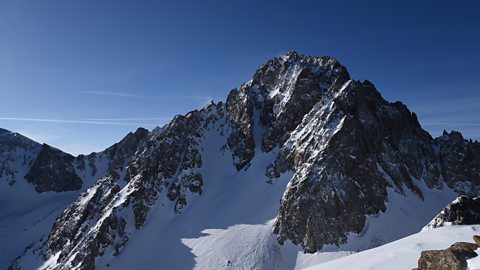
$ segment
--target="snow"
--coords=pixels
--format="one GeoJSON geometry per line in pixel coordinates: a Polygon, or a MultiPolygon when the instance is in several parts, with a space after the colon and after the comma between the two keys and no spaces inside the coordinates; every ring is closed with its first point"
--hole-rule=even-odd
{"type": "MultiPolygon", "coordinates": [[[[34,186],[26,181],[24,177],[30,169],[40,150],[41,145],[23,136],[13,133],[7,133],[7,135],[14,136],[21,141],[12,148],[8,146],[11,139],[2,134],[0,140],[0,160],[8,160],[3,166],[14,172],[14,176],[7,174],[0,174],[0,269],[6,269],[13,259],[22,254],[27,246],[41,239],[47,237],[55,220],[65,208],[77,198],[82,191],[91,186],[96,178],[106,173],[107,161],[105,156],[100,153],[96,156],[101,157],[94,162],[99,171],[93,176],[89,165],[85,171],[76,170],[83,182],[83,188],[75,191],[65,192],[47,192],[39,193],[35,191],[34,186]],[[12,178],[16,181],[12,186],[8,184],[12,178]]],[[[32,257],[25,261],[33,266],[26,265],[26,269],[32,269],[34,265],[39,266],[38,261],[32,257]]]]}
{"type": "Polygon", "coordinates": [[[256,154],[248,170],[237,171],[232,162],[230,153],[219,151],[226,142],[227,137],[219,135],[218,127],[213,126],[204,135],[204,139],[201,143],[203,166],[200,170],[204,179],[203,194],[187,194],[187,204],[180,214],[174,214],[172,203],[161,193],[156,205],[151,209],[145,224],[139,231],[131,230],[130,240],[119,255],[115,257],[108,251],[104,256],[96,259],[96,264],[99,269],[148,269],[153,265],[168,269],[297,269],[350,254],[352,252],[329,252],[318,254],[304,254],[300,247],[288,243],[281,247],[272,231],[272,226],[280,205],[280,200],[291,177],[291,172],[282,175],[270,184],[265,174],[265,169],[276,157],[278,148],[266,154],[260,151],[260,136],[262,127],[258,125],[259,119],[255,113],[256,154]]]}
{"type": "MultiPolygon", "coordinates": [[[[215,183],[205,181],[206,185],[202,196],[189,198],[189,202],[181,215],[174,215],[169,207],[162,204],[157,205],[146,226],[135,234],[119,257],[96,261],[111,265],[111,269],[120,269],[147,268],[152,265],[161,265],[166,268],[187,269],[301,269],[314,265],[320,266],[327,265],[324,269],[344,269],[329,264],[349,258],[357,251],[373,247],[405,236],[420,230],[444,205],[452,200],[456,195],[452,190],[445,188],[441,190],[429,190],[421,181],[416,181],[425,196],[424,202],[414,193],[407,191],[402,195],[389,190],[388,212],[368,217],[367,225],[362,233],[350,236],[348,244],[339,247],[331,246],[325,248],[323,252],[312,254],[304,254],[299,247],[290,243],[280,246],[271,230],[278,205],[275,201],[281,197],[290,175],[284,175],[271,185],[266,183],[263,175],[259,174],[255,167],[269,159],[268,155],[262,154],[256,156],[252,163],[252,170],[235,172],[230,162],[221,163],[221,156],[212,148],[206,150],[213,159],[206,162],[203,174],[215,183]],[[223,178],[218,175],[230,173],[234,175],[223,178]]],[[[423,244],[417,247],[416,253],[431,247],[423,244]]],[[[440,248],[448,247],[451,243],[448,238],[440,248]]],[[[392,258],[382,253],[379,258],[392,258]]],[[[365,268],[350,268],[353,269],[370,269],[368,264],[365,268]]],[[[419,258],[415,253],[413,263],[419,258]]]]}
{"type": "Polygon", "coordinates": [[[273,160],[275,153],[257,154],[252,162],[252,167],[247,171],[242,170],[237,172],[228,153],[223,154],[219,149],[226,143],[226,137],[220,136],[214,127],[205,135],[202,157],[204,166],[201,170],[204,180],[202,195],[190,194],[187,198],[187,205],[178,216],[174,214],[170,203],[163,193],[152,210],[144,227],[136,232],[119,256],[111,260],[105,257],[98,260],[99,266],[110,264],[111,269],[136,269],[147,268],[152,265],[161,265],[165,268],[186,269],[196,268],[205,270],[211,261],[219,268],[226,267],[229,259],[232,264],[245,263],[257,264],[262,255],[265,259],[279,256],[269,248],[256,248],[252,243],[262,242],[266,245],[279,248],[274,236],[271,232],[271,221],[276,215],[283,192],[290,177],[285,175],[272,184],[267,184],[263,169],[273,160]],[[238,253],[238,247],[250,246],[249,254],[238,253]],[[211,243],[218,243],[214,247],[211,243]]]}
{"type": "MultiPolygon", "coordinates": [[[[435,229],[426,230],[376,248],[368,250],[338,259],[316,265],[305,269],[312,270],[320,270],[341,269],[346,270],[350,269],[355,270],[370,269],[368,270],[382,269],[397,270],[412,269],[416,267],[421,251],[425,250],[440,249],[444,249],[456,242],[472,242],[472,236],[480,233],[480,225],[465,225],[459,226],[442,227],[435,229]]],[[[468,261],[469,265],[469,269],[480,269],[480,260],[478,257],[468,261]]]]}
{"type": "Polygon", "coordinates": [[[348,80],[348,81],[344,83],[340,89],[335,93],[334,98],[337,98],[343,94],[343,93],[349,86],[352,82],[352,80],[348,80]]]}
{"type": "MultiPolygon", "coordinates": [[[[127,219],[126,231],[130,240],[117,257],[112,255],[112,247],[108,248],[102,257],[95,258],[97,269],[150,269],[154,267],[174,269],[305,269],[383,269],[387,267],[395,269],[410,269],[415,266],[421,250],[435,248],[444,248],[455,242],[470,238],[472,233],[480,228],[476,226],[451,226],[434,230],[427,229],[408,237],[411,233],[416,233],[448,203],[458,195],[446,186],[441,189],[430,189],[421,180],[413,180],[424,196],[424,200],[404,186],[402,195],[392,188],[388,189],[387,212],[368,216],[364,229],[358,234],[350,234],[347,243],[340,246],[325,246],[322,251],[314,254],[304,254],[300,247],[288,242],[281,246],[272,231],[282,197],[294,172],[286,172],[270,184],[265,174],[265,168],[274,161],[280,149],[276,148],[268,153],[263,153],[260,147],[265,128],[260,125],[260,111],[254,110],[254,123],[255,155],[248,170],[237,171],[233,165],[230,152],[221,150],[226,144],[227,139],[218,123],[205,133],[200,145],[203,167],[199,170],[204,180],[202,194],[187,193],[185,206],[178,215],[173,212],[173,203],[166,198],[164,190],[148,214],[147,221],[141,229],[135,230],[132,207],[119,208],[134,190],[132,186],[136,179],[124,185],[111,203],[104,209],[105,213],[88,232],[97,232],[104,219],[115,209],[118,215],[127,219]]],[[[17,181],[14,193],[6,181],[0,181],[0,242],[9,244],[0,246],[0,268],[6,268],[10,260],[21,254],[25,246],[47,235],[55,219],[65,207],[77,197],[80,191],[60,193],[36,193],[26,181],[17,181]]],[[[290,148],[300,148],[308,146],[303,141],[317,137],[321,138],[319,146],[310,153],[312,159],[321,154],[328,142],[343,126],[347,117],[342,113],[336,113],[334,100],[326,98],[316,105],[315,114],[308,114],[283,147],[290,148]]],[[[280,114],[284,105],[289,101],[292,89],[300,71],[295,68],[289,71],[282,88],[271,89],[268,98],[277,97],[280,101],[275,108],[276,117],[280,114]]],[[[94,180],[104,175],[109,161],[105,156],[99,155],[94,164],[99,170],[93,175],[90,167],[85,171],[76,170],[81,175],[85,188],[91,186],[94,180]]],[[[29,257],[22,261],[32,266],[46,268],[56,265],[59,253],[53,255],[44,263],[29,257]]],[[[99,186],[95,184],[80,200],[80,204],[86,204],[99,186]]],[[[378,171],[393,185],[390,177],[379,164],[378,171]]],[[[335,95],[341,95],[352,81],[347,81],[335,95]]],[[[480,265],[480,260],[470,260],[470,266],[480,265]]],[[[152,133],[160,133],[164,129],[156,128],[152,133]]],[[[68,257],[73,261],[76,249],[68,257]]],[[[252,91],[258,91],[255,85],[252,91]]],[[[349,155],[353,160],[357,156],[349,155]]]]}
{"type": "MultiPolygon", "coordinates": [[[[350,234],[347,244],[340,246],[326,246],[323,251],[313,254],[304,254],[300,247],[287,242],[283,246],[278,244],[276,237],[272,232],[272,227],[280,205],[280,200],[294,172],[287,172],[278,179],[269,184],[264,170],[274,159],[278,153],[278,147],[269,153],[262,153],[259,148],[264,127],[259,126],[258,112],[254,112],[255,127],[254,132],[256,153],[248,170],[236,171],[229,152],[219,151],[225,144],[227,139],[216,125],[205,132],[199,147],[202,151],[203,166],[200,170],[204,179],[202,195],[187,193],[187,204],[182,210],[182,214],[174,214],[173,203],[168,200],[163,192],[149,214],[145,225],[139,230],[133,229],[133,218],[129,223],[130,240],[117,257],[107,251],[104,256],[96,259],[97,268],[124,269],[145,269],[157,264],[167,269],[300,269],[338,259],[348,255],[393,241],[419,231],[427,223],[448,203],[458,195],[447,187],[432,191],[421,181],[415,179],[415,183],[423,193],[425,201],[405,187],[404,195],[397,193],[392,189],[388,190],[387,212],[367,217],[367,223],[361,234],[350,234]]],[[[323,132],[332,135],[344,121],[344,116],[331,114],[326,117],[331,124],[323,132]]],[[[300,130],[291,135],[299,139],[304,131],[300,130]]],[[[332,102],[325,102],[322,106],[332,107],[332,102]]],[[[126,186],[119,194],[124,193],[126,186]]],[[[380,168],[388,179],[386,173],[380,168]]]]}
{"type": "MultiPolygon", "coordinates": [[[[469,260],[467,260],[468,268],[468,269],[475,270],[473,269],[477,270],[480,269],[480,256],[479,256],[476,257],[469,260]]],[[[479,255],[480,255],[479,250],[476,250],[476,253],[479,255]]]]}
{"type": "Polygon", "coordinates": [[[0,165],[14,174],[0,174],[0,269],[6,269],[11,260],[20,255],[24,251],[25,247],[48,233],[56,217],[67,204],[73,201],[78,194],[68,193],[64,193],[58,194],[53,192],[39,193],[34,190],[34,186],[28,183],[24,178],[31,166],[42,146],[34,142],[23,136],[13,133],[2,134],[0,142],[0,152],[1,160],[8,161],[0,165]],[[17,140],[12,147],[8,144],[14,140],[17,140]],[[8,184],[12,180],[16,180],[13,185],[8,184]],[[13,136],[17,138],[8,137],[6,136],[13,136]]]}
{"type": "Polygon", "coordinates": [[[376,215],[367,216],[366,224],[363,230],[358,234],[349,234],[348,243],[339,247],[332,245],[324,247],[323,251],[356,251],[369,249],[401,238],[410,235],[419,231],[441,211],[443,207],[457,197],[456,193],[447,187],[440,189],[429,189],[423,181],[415,180],[415,183],[419,188],[424,196],[424,200],[404,186],[404,195],[397,193],[392,188],[388,188],[388,202],[386,203],[387,211],[376,215]]]}
{"type": "Polygon", "coordinates": [[[279,88],[276,88],[274,89],[268,94],[269,98],[273,98],[274,97],[278,94],[279,94],[279,88]]]}

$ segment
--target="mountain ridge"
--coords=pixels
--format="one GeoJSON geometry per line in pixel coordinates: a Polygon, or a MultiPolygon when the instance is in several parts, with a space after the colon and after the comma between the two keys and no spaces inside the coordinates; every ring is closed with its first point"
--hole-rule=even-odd
{"type": "Polygon", "coordinates": [[[0,259],[0,268],[6,268],[13,258],[21,254],[27,246],[41,238],[50,231],[56,217],[67,206],[72,203],[81,192],[91,186],[95,180],[112,171],[120,159],[128,160],[128,155],[133,155],[130,150],[122,154],[122,149],[129,149],[124,145],[136,141],[128,138],[145,132],[144,128],[129,134],[119,143],[100,152],[87,155],[80,155],[76,157],[48,145],[38,143],[20,134],[3,129],[0,129],[0,198],[0,226],[2,232],[0,236],[3,243],[16,243],[0,246],[2,255],[0,259]]]}
{"type": "MultiPolygon", "coordinates": [[[[351,234],[360,234],[365,228],[368,217],[386,213],[391,191],[405,197],[412,192],[422,202],[431,190],[445,190],[447,196],[478,193],[480,150],[477,143],[464,140],[458,132],[447,133],[435,140],[420,125],[416,116],[401,102],[392,103],[385,101],[372,83],[352,80],[346,69],[335,58],[306,56],[290,51],[286,56],[272,59],[258,69],[251,80],[229,93],[226,102],[211,103],[199,110],[192,111],[183,116],[175,116],[170,123],[161,128],[156,128],[139,140],[132,157],[98,180],[58,217],[48,238],[35,244],[12,264],[12,269],[20,268],[32,257],[37,257],[45,269],[94,269],[99,260],[114,261],[117,256],[122,257],[122,251],[143,230],[148,230],[149,221],[159,216],[174,222],[178,216],[193,215],[189,209],[207,195],[215,178],[228,175],[233,179],[252,172],[259,179],[252,185],[267,189],[266,194],[276,194],[279,185],[290,178],[278,205],[279,209],[271,228],[280,245],[290,241],[310,253],[321,250],[325,245],[345,245],[351,234]],[[217,174],[212,164],[226,162],[223,166],[235,168],[224,175],[217,174]],[[231,166],[226,163],[229,156],[231,166]]],[[[272,244],[269,248],[282,249],[272,244]]]]}

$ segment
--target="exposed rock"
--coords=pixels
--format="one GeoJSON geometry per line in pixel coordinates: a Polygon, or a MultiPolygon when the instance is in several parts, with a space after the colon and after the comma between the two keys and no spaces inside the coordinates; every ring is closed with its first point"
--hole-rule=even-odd
{"type": "Polygon", "coordinates": [[[7,182],[11,186],[15,185],[16,182],[20,181],[24,181],[25,172],[30,170],[38,154],[42,148],[42,145],[22,135],[4,129],[0,129],[0,180],[7,182]]]}
{"type": "Polygon", "coordinates": [[[227,117],[233,130],[228,138],[228,145],[232,152],[233,161],[238,171],[247,166],[254,155],[254,150],[255,146],[253,128],[254,125],[252,115],[253,117],[253,101],[249,90],[249,86],[244,86],[239,90],[233,89],[227,97],[226,105],[227,117]]]}
{"type": "Polygon", "coordinates": [[[26,180],[34,185],[36,191],[41,192],[53,191],[57,192],[77,190],[81,188],[83,183],[80,177],[75,172],[75,170],[72,164],[74,157],[59,150],[44,144],[32,167],[25,177],[26,180]]]}
{"type": "Polygon", "coordinates": [[[465,140],[460,132],[454,131],[449,133],[444,131],[443,135],[435,139],[434,147],[438,153],[442,171],[442,176],[445,182],[459,192],[471,196],[478,196],[480,193],[480,143],[476,141],[469,141],[465,140]]]}
{"type": "Polygon", "coordinates": [[[301,56],[295,52],[290,52],[283,58],[275,58],[260,67],[255,74],[251,83],[254,87],[258,87],[263,95],[264,105],[261,112],[261,120],[267,129],[263,136],[262,145],[262,150],[267,152],[272,150],[275,146],[281,146],[288,138],[289,132],[293,131],[300,123],[305,115],[313,108],[313,106],[323,98],[325,93],[333,85],[341,85],[350,79],[348,72],[338,61],[330,57],[321,57],[301,56]]]}
{"type": "Polygon", "coordinates": [[[324,244],[343,244],[349,232],[360,233],[365,223],[365,214],[374,214],[386,210],[385,203],[387,196],[386,187],[392,187],[402,194],[404,186],[410,189],[421,198],[423,196],[413,180],[423,178],[433,187],[438,185],[440,170],[437,165],[431,138],[420,126],[416,117],[402,103],[389,103],[384,100],[371,83],[350,81],[337,88],[333,87],[325,94],[325,98],[314,107],[283,147],[273,166],[273,171],[278,174],[287,170],[295,171],[290,187],[284,195],[274,230],[282,244],[288,238],[295,244],[302,244],[307,252],[314,252],[320,250],[324,244]]]}
{"type": "MultiPolygon", "coordinates": [[[[118,255],[129,239],[134,230],[143,226],[151,209],[162,194],[174,203],[173,211],[178,214],[187,204],[187,194],[201,194],[204,182],[199,170],[202,166],[202,161],[198,146],[198,142],[202,140],[202,130],[210,127],[212,123],[224,118],[224,104],[211,104],[200,111],[193,111],[185,116],[176,116],[171,123],[162,128],[157,128],[147,135],[142,129],[130,135],[107,151],[122,156],[134,155],[128,160],[128,168],[125,172],[124,177],[120,177],[123,166],[112,165],[110,174],[97,181],[94,186],[83,193],[71,206],[64,210],[55,223],[48,239],[46,247],[41,251],[47,254],[59,253],[57,269],[70,269],[76,267],[80,269],[95,269],[95,258],[104,255],[107,250],[111,251],[113,256],[118,255]],[[131,226],[127,225],[130,220],[135,221],[131,226]]],[[[111,160],[116,160],[114,155],[111,160]]]]}
{"type": "Polygon", "coordinates": [[[474,235],[473,238],[474,242],[476,243],[479,248],[480,246],[480,236],[478,235],[474,235]]]}
{"type": "Polygon", "coordinates": [[[477,249],[477,245],[472,243],[463,242],[459,242],[454,244],[448,248],[444,250],[434,250],[422,251],[420,259],[418,261],[418,270],[467,270],[467,264],[466,260],[474,257],[478,256],[475,250],[477,249]]]}
{"type": "Polygon", "coordinates": [[[138,128],[134,133],[130,133],[125,136],[121,141],[103,151],[109,154],[111,162],[109,170],[110,173],[118,170],[123,171],[126,167],[135,153],[139,145],[148,137],[149,131],[143,128],[138,128]]]}
{"type": "Polygon", "coordinates": [[[117,170],[121,172],[126,168],[136,150],[139,143],[144,140],[149,132],[146,129],[140,128],[134,133],[130,133],[121,141],[101,152],[88,155],[80,155],[76,157],[45,144],[42,145],[19,134],[2,129],[0,132],[0,179],[3,179],[13,185],[18,181],[22,181],[26,180],[34,186],[37,192],[47,192],[51,191],[58,192],[78,190],[82,187],[85,180],[95,177],[101,178],[106,173],[115,174],[117,170]],[[27,171],[22,175],[21,171],[27,171]],[[103,174],[99,174],[99,169],[103,174]]]}
{"type": "Polygon", "coordinates": [[[480,197],[473,198],[465,196],[460,196],[451,203],[446,206],[427,226],[428,227],[437,228],[448,224],[457,225],[465,225],[480,224],[480,197]]]}

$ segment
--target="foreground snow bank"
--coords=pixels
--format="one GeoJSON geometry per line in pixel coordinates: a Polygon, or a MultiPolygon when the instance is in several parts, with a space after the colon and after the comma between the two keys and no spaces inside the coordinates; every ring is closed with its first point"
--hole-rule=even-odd
{"type": "MultiPolygon", "coordinates": [[[[310,267],[305,269],[314,270],[340,269],[344,270],[349,269],[356,270],[367,269],[371,270],[378,269],[400,270],[416,268],[421,251],[435,249],[443,249],[447,248],[453,243],[462,241],[469,242],[473,242],[472,237],[476,234],[480,234],[480,225],[465,225],[461,226],[451,226],[434,229],[427,229],[415,234],[373,249],[368,250],[345,257],[310,267]]],[[[469,265],[469,269],[480,269],[480,259],[477,257],[468,261],[469,265]]]]}

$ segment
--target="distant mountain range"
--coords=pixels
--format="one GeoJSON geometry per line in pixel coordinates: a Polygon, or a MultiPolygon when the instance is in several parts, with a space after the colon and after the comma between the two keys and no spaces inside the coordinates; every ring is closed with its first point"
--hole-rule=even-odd
{"type": "Polygon", "coordinates": [[[299,269],[384,244],[419,231],[449,202],[459,195],[478,195],[480,187],[480,143],[464,139],[460,133],[453,131],[434,139],[421,127],[416,116],[402,102],[386,102],[371,82],[352,80],[346,68],[333,58],[306,56],[290,51],[286,56],[271,59],[257,70],[251,80],[230,92],[225,102],[211,103],[200,109],[173,118],[171,122],[150,132],[140,128],[104,151],[75,157],[47,145],[41,145],[19,134],[0,129],[0,268],[25,269],[299,269]]]}

